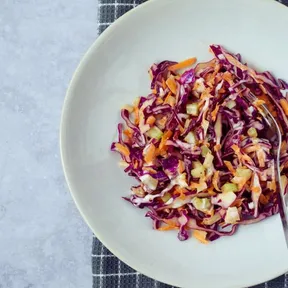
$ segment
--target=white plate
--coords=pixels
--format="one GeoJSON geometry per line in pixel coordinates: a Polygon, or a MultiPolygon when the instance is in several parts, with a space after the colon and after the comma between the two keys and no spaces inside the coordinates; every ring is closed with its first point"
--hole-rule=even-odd
{"type": "Polygon", "coordinates": [[[116,126],[119,121],[119,109],[126,103],[130,103],[136,96],[148,94],[149,86],[148,69],[153,62],[166,59],[179,61],[196,55],[200,61],[210,60],[211,56],[208,51],[208,45],[213,43],[223,45],[233,52],[240,52],[247,62],[260,69],[269,69],[278,76],[288,80],[288,9],[272,0],[151,0],[124,16],[102,34],[87,53],[77,70],[70,85],[64,105],[61,132],[61,148],[63,164],[68,184],[74,199],[82,215],[97,237],[119,258],[140,272],[160,281],[185,288],[197,287],[225,288],[250,286],[270,279],[288,271],[288,255],[279,217],[275,216],[258,224],[240,228],[236,235],[218,240],[208,245],[203,245],[192,239],[185,242],[180,242],[175,232],[158,232],[153,230],[150,219],[144,218],[144,211],[135,208],[120,197],[128,195],[132,180],[117,167],[117,157],[111,156],[109,147],[116,134],[116,126]]]}

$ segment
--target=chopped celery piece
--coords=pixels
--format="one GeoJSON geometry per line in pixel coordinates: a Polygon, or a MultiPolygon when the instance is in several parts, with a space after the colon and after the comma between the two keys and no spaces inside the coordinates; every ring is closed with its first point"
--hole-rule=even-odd
{"type": "Polygon", "coordinates": [[[236,102],[232,100],[231,100],[227,102],[226,107],[228,107],[230,109],[234,108],[236,106],[236,102]]]}
{"type": "Polygon", "coordinates": [[[193,132],[189,132],[185,138],[184,139],[187,143],[192,144],[194,144],[195,146],[196,142],[196,137],[194,133],[193,132]]]}
{"type": "Polygon", "coordinates": [[[143,184],[147,187],[152,190],[156,190],[158,184],[158,180],[154,178],[148,174],[146,174],[142,176],[141,175],[140,179],[143,184]]]}
{"type": "Polygon", "coordinates": [[[199,108],[197,103],[193,103],[191,104],[187,104],[186,106],[186,110],[187,114],[194,116],[198,116],[199,112],[199,108]]]}
{"type": "Polygon", "coordinates": [[[201,154],[204,158],[208,153],[211,153],[211,151],[207,146],[203,145],[201,147],[201,154]]]}
{"type": "Polygon", "coordinates": [[[148,137],[153,138],[159,140],[160,140],[163,135],[163,132],[156,126],[153,127],[148,131],[146,133],[148,137]]]}
{"type": "Polygon", "coordinates": [[[247,132],[248,136],[255,138],[258,136],[257,130],[253,127],[250,127],[247,132]]]}
{"type": "Polygon", "coordinates": [[[195,168],[203,166],[200,161],[193,161],[192,163],[192,167],[195,168]]]}
{"type": "Polygon", "coordinates": [[[200,178],[204,176],[205,176],[205,169],[203,165],[199,166],[191,170],[191,174],[193,178],[200,178]]]}
{"type": "Polygon", "coordinates": [[[224,193],[233,192],[237,192],[238,190],[238,188],[236,184],[232,183],[225,183],[221,188],[222,192],[224,193]]]}
{"type": "Polygon", "coordinates": [[[186,173],[181,173],[183,174],[178,175],[176,179],[175,179],[170,182],[174,184],[174,185],[178,185],[182,188],[186,188],[188,185],[186,181],[186,173]]]}
{"type": "Polygon", "coordinates": [[[220,214],[218,213],[217,213],[212,216],[208,218],[204,218],[203,220],[203,224],[206,225],[211,225],[220,220],[221,218],[220,214]]]}
{"type": "Polygon", "coordinates": [[[201,181],[201,179],[199,183],[193,183],[190,185],[191,189],[196,189],[197,191],[197,193],[201,192],[207,189],[208,188],[206,183],[205,181],[201,181]]]}
{"type": "Polygon", "coordinates": [[[245,178],[245,179],[249,180],[252,175],[252,171],[250,169],[244,168],[237,168],[236,171],[236,176],[245,178]]]}
{"type": "Polygon", "coordinates": [[[218,205],[224,208],[228,208],[236,199],[237,197],[235,193],[233,192],[228,192],[226,193],[221,193],[216,196],[217,204],[218,205]]]}
{"type": "Polygon", "coordinates": [[[211,168],[213,164],[213,161],[214,157],[210,152],[208,153],[207,154],[204,161],[203,166],[206,168],[211,168]]]}
{"type": "Polygon", "coordinates": [[[170,201],[171,195],[170,193],[169,193],[167,193],[161,198],[164,203],[166,203],[169,199],[170,201]]]}
{"type": "Polygon", "coordinates": [[[229,207],[227,210],[225,218],[225,223],[228,224],[235,224],[236,222],[240,220],[240,218],[239,213],[237,207],[229,207]]]}
{"type": "Polygon", "coordinates": [[[202,198],[194,197],[191,202],[192,202],[192,203],[196,209],[200,211],[205,212],[209,211],[209,208],[210,210],[212,204],[211,203],[210,199],[206,198],[202,198]]]}

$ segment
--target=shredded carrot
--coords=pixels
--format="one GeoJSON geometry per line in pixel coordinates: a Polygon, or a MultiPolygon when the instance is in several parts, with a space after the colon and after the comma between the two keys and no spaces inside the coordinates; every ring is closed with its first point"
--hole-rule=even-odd
{"type": "Polygon", "coordinates": [[[221,150],[221,144],[218,144],[214,146],[214,151],[217,152],[221,150]]]}
{"type": "Polygon", "coordinates": [[[252,187],[251,190],[253,193],[260,193],[261,191],[260,187],[252,187]]]}
{"type": "Polygon", "coordinates": [[[218,185],[219,177],[219,173],[221,173],[217,170],[218,171],[215,171],[212,179],[212,183],[214,187],[217,191],[221,191],[221,190],[218,185]]]}
{"type": "Polygon", "coordinates": [[[194,230],[192,234],[192,236],[196,238],[199,241],[204,244],[208,244],[210,242],[206,240],[207,232],[199,230],[194,230]]]}
{"type": "Polygon", "coordinates": [[[133,164],[134,169],[137,169],[139,164],[137,160],[135,160],[134,159],[133,164]]]}
{"type": "Polygon", "coordinates": [[[176,101],[175,97],[172,96],[170,92],[165,99],[164,102],[165,104],[169,104],[171,107],[174,107],[176,103],[176,101]]]}
{"type": "Polygon", "coordinates": [[[162,80],[162,88],[165,90],[167,87],[166,83],[163,77],[162,80]]]}
{"type": "Polygon", "coordinates": [[[264,167],[265,167],[265,151],[264,153],[263,149],[260,149],[256,151],[256,154],[258,159],[259,165],[261,168],[264,167]]]}
{"type": "Polygon", "coordinates": [[[210,187],[207,191],[210,196],[214,196],[218,194],[214,191],[214,187],[210,187]]]}
{"type": "Polygon", "coordinates": [[[281,147],[281,151],[282,153],[286,152],[287,147],[287,143],[285,139],[283,142],[282,140],[281,147]]]}
{"type": "Polygon", "coordinates": [[[234,151],[237,156],[242,163],[244,161],[242,160],[249,162],[249,163],[253,163],[253,161],[247,154],[241,153],[240,148],[235,144],[234,143],[231,147],[234,151]]]}
{"type": "Polygon", "coordinates": [[[226,81],[231,85],[235,84],[234,83],[232,74],[230,72],[226,71],[223,75],[224,76],[222,76],[225,81],[226,81]]]}
{"type": "Polygon", "coordinates": [[[127,130],[126,128],[123,132],[123,134],[129,138],[129,139],[133,136],[133,132],[129,127],[127,130]]]}
{"type": "Polygon", "coordinates": [[[176,226],[171,226],[168,225],[158,228],[158,231],[164,231],[175,230],[176,229],[177,231],[178,227],[176,226]]]}
{"type": "Polygon", "coordinates": [[[146,163],[150,163],[153,162],[156,157],[156,148],[154,144],[152,143],[151,143],[148,148],[145,156],[144,157],[144,161],[145,159],[146,163]]]}
{"type": "Polygon", "coordinates": [[[182,134],[185,130],[181,125],[178,125],[180,131],[182,134]]]}
{"type": "Polygon", "coordinates": [[[154,124],[156,120],[157,119],[153,116],[149,116],[146,122],[148,124],[151,126],[154,125],[154,124]]]}
{"type": "Polygon", "coordinates": [[[166,83],[171,92],[176,95],[177,93],[177,85],[176,81],[175,81],[173,76],[171,75],[166,81],[166,83]]]}
{"type": "Polygon", "coordinates": [[[188,191],[184,188],[180,188],[182,187],[177,186],[174,191],[175,194],[179,194],[179,198],[182,200],[185,200],[186,198],[185,192],[186,192],[188,191]]]}
{"type": "Polygon", "coordinates": [[[133,102],[134,109],[139,106],[140,101],[140,97],[137,97],[133,102]]]}
{"type": "Polygon", "coordinates": [[[159,105],[163,103],[164,102],[162,98],[160,97],[159,96],[156,100],[156,104],[159,105]]]}
{"type": "Polygon", "coordinates": [[[261,146],[257,144],[256,144],[254,145],[253,145],[249,147],[244,149],[245,153],[249,153],[261,150],[261,146]]]}
{"type": "Polygon", "coordinates": [[[132,113],[134,111],[134,107],[130,105],[124,105],[123,108],[124,109],[128,110],[129,113],[132,113]]]}
{"type": "MultiPolygon", "coordinates": [[[[268,95],[263,93],[264,94],[262,94],[256,97],[259,99],[264,101],[263,105],[264,104],[265,104],[271,114],[275,117],[277,116],[277,114],[275,110],[273,105],[271,103],[268,95]]],[[[260,88],[262,86],[261,84],[260,88]]],[[[267,93],[267,91],[264,92],[267,93]]],[[[264,86],[263,88],[265,89],[264,86]]]]}
{"type": "Polygon", "coordinates": [[[231,205],[231,207],[236,206],[236,207],[240,207],[242,205],[243,199],[236,199],[231,205]]]}
{"type": "Polygon", "coordinates": [[[284,111],[286,116],[288,116],[288,103],[286,99],[284,98],[283,98],[279,101],[281,106],[284,111]]]}
{"type": "Polygon", "coordinates": [[[161,142],[160,142],[158,150],[161,151],[164,147],[166,143],[166,142],[173,134],[173,132],[169,130],[167,131],[163,134],[163,135],[161,139],[161,142]]]}
{"type": "Polygon", "coordinates": [[[151,82],[153,79],[153,74],[150,68],[148,72],[149,74],[151,82]]]}
{"type": "Polygon", "coordinates": [[[181,160],[179,160],[178,167],[178,171],[181,175],[185,170],[185,165],[183,161],[181,160]]]}
{"type": "Polygon", "coordinates": [[[168,70],[173,71],[186,68],[187,67],[191,66],[196,63],[197,59],[197,58],[193,57],[195,58],[190,58],[188,59],[173,65],[168,68],[168,70]]]}
{"type": "Polygon", "coordinates": [[[125,146],[121,144],[117,143],[116,142],[115,146],[117,150],[118,151],[125,156],[128,157],[130,156],[130,152],[128,148],[125,146]]]}
{"type": "Polygon", "coordinates": [[[139,109],[140,108],[136,107],[134,109],[134,114],[135,120],[134,121],[137,126],[139,123],[139,109]]]}
{"type": "Polygon", "coordinates": [[[265,196],[266,195],[261,194],[259,200],[260,203],[264,205],[267,205],[269,202],[269,197],[265,196]]]}
{"type": "Polygon", "coordinates": [[[150,173],[155,174],[158,172],[150,167],[143,167],[143,171],[144,170],[150,173]]]}
{"type": "Polygon", "coordinates": [[[236,172],[232,165],[230,161],[224,161],[224,163],[230,172],[234,175],[235,175],[235,171],[236,172]]]}
{"type": "Polygon", "coordinates": [[[157,121],[157,125],[162,126],[160,127],[165,127],[167,121],[167,117],[165,115],[164,117],[157,121]]]}
{"type": "Polygon", "coordinates": [[[155,89],[153,89],[152,92],[152,94],[157,94],[157,90],[155,89]]]}
{"type": "Polygon", "coordinates": [[[211,113],[212,120],[215,121],[216,121],[216,119],[219,109],[220,106],[217,104],[215,108],[211,113]]]}
{"type": "Polygon", "coordinates": [[[231,147],[234,151],[236,153],[240,153],[240,148],[235,144],[234,143],[231,147]]]}

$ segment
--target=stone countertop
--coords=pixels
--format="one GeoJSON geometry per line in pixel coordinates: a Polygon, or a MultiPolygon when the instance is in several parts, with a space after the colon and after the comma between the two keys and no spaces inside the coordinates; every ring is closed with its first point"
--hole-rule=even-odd
{"type": "Polygon", "coordinates": [[[0,150],[0,288],[63,288],[72,288],[92,287],[91,264],[91,250],[92,234],[80,217],[66,186],[60,161],[59,148],[59,128],[62,104],[69,81],[82,56],[97,36],[97,0],[1,0],[0,5],[0,127],[1,135],[0,150]]]}

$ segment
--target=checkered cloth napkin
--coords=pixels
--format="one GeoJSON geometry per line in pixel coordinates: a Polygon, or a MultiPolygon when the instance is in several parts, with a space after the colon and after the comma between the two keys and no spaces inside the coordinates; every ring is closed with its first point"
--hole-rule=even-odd
{"type": "MultiPolygon", "coordinates": [[[[175,288],[173,287],[159,282],[140,274],[122,262],[109,251],[95,236],[93,239],[92,258],[93,288],[175,288]]],[[[101,33],[112,23],[119,17],[131,9],[144,2],[147,0],[99,0],[99,33],[101,33]]],[[[288,288],[288,272],[286,274],[266,283],[258,285],[252,288],[288,288]]],[[[277,0],[280,2],[288,6],[288,0],[277,0]]]]}

